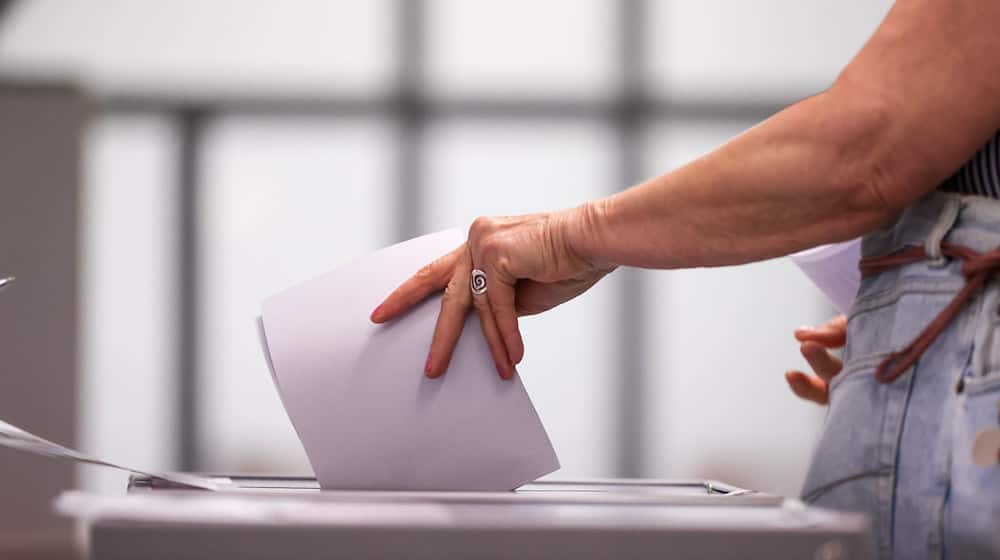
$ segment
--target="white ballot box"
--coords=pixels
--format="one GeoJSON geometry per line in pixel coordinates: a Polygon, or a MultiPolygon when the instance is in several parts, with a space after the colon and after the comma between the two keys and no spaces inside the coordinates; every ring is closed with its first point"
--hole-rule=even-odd
{"type": "Polygon", "coordinates": [[[531,483],[511,492],[320,491],[314,479],[215,477],[221,491],[180,490],[149,478],[133,477],[126,496],[95,496],[79,493],[65,493],[56,503],[57,511],[83,520],[88,528],[90,557],[94,560],[144,559],[357,559],[361,558],[466,559],[618,558],[863,559],[874,557],[873,542],[865,517],[806,507],[800,503],[715,482],[696,481],[612,480],[531,483]]]}

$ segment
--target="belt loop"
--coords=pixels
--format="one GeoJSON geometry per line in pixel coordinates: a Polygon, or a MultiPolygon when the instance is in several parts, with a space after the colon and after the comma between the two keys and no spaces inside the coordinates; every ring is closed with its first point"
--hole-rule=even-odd
{"type": "Polygon", "coordinates": [[[937,267],[944,266],[948,260],[942,255],[941,243],[957,221],[963,203],[959,195],[948,194],[944,199],[944,204],[937,221],[925,241],[924,247],[928,260],[927,265],[937,267]]]}

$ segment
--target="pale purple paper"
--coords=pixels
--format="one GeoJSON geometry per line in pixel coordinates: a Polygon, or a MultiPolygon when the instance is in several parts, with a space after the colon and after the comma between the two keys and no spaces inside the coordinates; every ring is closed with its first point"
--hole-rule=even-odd
{"type": "Polygon", "coordinates": [[[791,255],[791,259],[817,286],[826,295],[837,310],[844,314],[848,313],[860,286],[861,276],[859,268],[861,238],[845,242],[821,246],[791,255]]]}
{"type": "Polygon", "coordinates": [[[457,247],[464,240],[460,230],[450,230],[414,239],[377,252],[351,264],[269,298],[263,304],[263,328],[276,386],[323,489],[433,490],[511,490],[559,468],[555,451],[519,378],[500,380],[475,314],[469,316],[447,374],[436,380],[425,379],[423,372],[441,298],[434,296],[391,324],[376,326],[368,318],[380,301],[421,266],[457,247]]]}

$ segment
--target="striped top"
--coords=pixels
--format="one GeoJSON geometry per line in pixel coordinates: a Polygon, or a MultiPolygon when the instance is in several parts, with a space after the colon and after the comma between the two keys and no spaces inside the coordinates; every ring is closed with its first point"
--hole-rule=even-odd
{"type": "Polygon", "coordinates": [[[985,145],[951,177],[940,186],[939,190],[964,194],[1000,198],[1000,130],[985,145]]]}

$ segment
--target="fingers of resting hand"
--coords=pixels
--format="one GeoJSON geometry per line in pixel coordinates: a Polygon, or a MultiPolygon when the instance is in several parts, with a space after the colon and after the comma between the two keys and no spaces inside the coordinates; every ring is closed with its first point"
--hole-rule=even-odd
{"type": "Polygon", "coordinates": [[[829,352],[826,347],[816,342],[810,341],[801,343],[800,352],[820,378],[826,382],[828,382],[841,371],[843,365],[841,360],[829,352]]]}
{"type": "Polygon", "coordinates": [[[468,280],[471,274],[472,264],[468,251],[458,260],[451,278],[446,287],[425,367],[425,375],[430,378],[436,378],[444,374],[447,369],[463,329],[471,303],[472,295],[469,288],[468,280]]]}
{"type": "Polygon", "coordinates": [[[794,334],[795,338],[801,342],[809,341],[813,341],[821,344],[828,348],[836,348],[844,346],[846,342],[846,330],[847,320],[845,315],[840,315],[835,317],[823,325],[818,327],[801,327],[797,329],[794,334]]]}
{"type": "Polygon", "coordinates": [[[799,371],[790,371],[785,374],[786,381],[794,394],[800,398],[814,402],[821,405],[828,403],[828,386],[826,382],[815,376],[811,376],[799,371]]]}
{"type": "Polygon", "coordinates": [[[485,297],[489,302],[496,324],[508,353],[508,362],[513,365],[521,362],[524,352],[524,346],[518,323],[518,317],[515,305],[515,287],[500,280],[498,273],[487,274],[487,293],[485,297]]]}
{"type": "Polygon", "coordinates": [[[473,306],[476,310],[479,317],[483,333],[486,339],[492,356],[496,365],[498,374],[504,379],[510,379],[514,374],[514,367],[510,361],[508,352],[502,336],[497,326],[487,295],[472,296],[473,306]]]}
{"type": "Polygon", "coordinates": [[[397,317],[447,285],[462,255],[468,253],[465,244],[450,253],[426,265],[392,292],[372,313],[370,318],[373,323],[382,323],[387,322],[397,317]]]}

